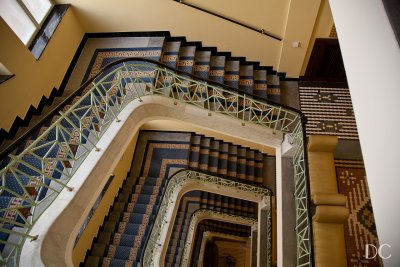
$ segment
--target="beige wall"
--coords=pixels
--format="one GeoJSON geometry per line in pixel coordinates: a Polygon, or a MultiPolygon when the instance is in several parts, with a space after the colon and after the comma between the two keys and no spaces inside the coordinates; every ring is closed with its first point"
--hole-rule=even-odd
{"type": "Polygon", "coordinates": [[[211,0],[203,0],[199,1],[195,0],[185,0],[184,2],[189,3],[194,5],[235,20],[258,29],[264,29],[268,32],[279,37],[284,37],[287,14],[290,2],[290,0],[282,0],[278,1],[274,0],[217,0],[219,1],[211,0]]]}
{"type": "MultiPolygon", "coordinates": [[[[17,115],[24,118],[30,105],[37,106],[42,96],[48,96],[54,87],[58,88],[74,54],[85,32],[151,31],[168,30],[174,36],[186,36],[189,41],[202,41],[204,46],[217,46],[219,51],[227,51],[232,52],[233,56],[245,56],[248,60],[261,62],[262,65],[272,66],[279,71],[286,72],[288,77],[296,77],[300,75],[307,52],[310,39],[321,0],[289,0],[281,1],[270,0],[266,1],[254,0],[245,3],[237,0],[212,3],[208,0],[200,3],[206,7],[214,5],[217,10],[221,11],[223,2],[229,8],[226,15],[265,29],[284,38],[282,42],[277,41],[260,34],[221,19],[170,0],[155,0],[151,1],[143,0],[122,0],[112,6],[108,0],[89,0],[85,1],[71,0],[56,0],[55,3],[68,3],[72,5],[59,26],[40,59],[36,61],[30,53],[2,20],[0,22],[0,31],[3,39],[0,45],[0,61],[16,76],[0,85],[0,99],[7,99],[0,107],[0,127],[8,131],[17,115]],[[291,47],[292,41],[301,41],[301,48],[295,48],[291,47]]],[[[322,17],[329,13],[324,11],[318,18],[319,23],[326,20],[322,17]]],[[[325,5],[327,0],[322,0],[325,5]]]]}
{"type": "Polygon", "coordinates": [[[219,51],[229,51],[235,56],[243,56],[252,61],[259,61],[262,65],[271,66],[282,72],[286,72],[289,77],[298,77],[300,73],[314,26],[321,0],[289,0],[281,1],[269,0],[233,1],[223,0],[215,2],[210,0],[200,1],[188,1],[209,9],[215,10],[219,13],[267,30],[285,39],[281,42],[267,37],[261,34],[216,17],[183,5],[171,0],[155,0],[151,1],[145,0],[120,0],[117,5],[110,5],[108,0],[89,0],[85,1],[73,0],[59,0],[60,3],[70,2],[77,10],[77,15],[86,32],[150,31],[169,30],[173,36],[186,36],[189,41],[202,41],[204,46],[217,46],[219,51]],[[291,48],[292,41],[300,41],[302,44],[301,48],[291,48]],[[223,8],[229,5],[229,9],[223,8]]]}
{"type": "Polygon", "coordinates": [[[91,247],[93,239],[97,236],[98,231],[101,225],[103,224],[105,216],[108,214],[109,210],[115,199],[130,169],[136,144],[138,132],[131,141],[123,156],[120,161],[116,167],[113,171],[114,178],[107,191],[103,197],[100,203],[87,226],[83,234],[74,248],[72,253],[74,266],[79,266],[79,263],[84,261],[87,252],[91,247]]]}
{"type": "Polygon", "coordinates": [[[310,40],[314,25],[318,12],[321,0],[294,0],[290,2],[285,32],[285,37],[282,43],[281,57],[279,62],[278,71],[282,72],[286,72],[289,77],[298,77],[301,70],[310,40]],[[297,41],[300,42],[300,47],[293,47],[292,44],[297,41]]]}
{"type": "MultiPolygon", "coordinates": [[[[166,30],[170,31],[173,36],[186,36],[189,41],[202,41],[204,46],[217,46],[219,51],[227,51],[232,52],[234,56],[245,56],[250,60],[261,61],[263,64],[277,66],[280,48],[280,42],[264,36],[259,33],[252,31],[208,14],[183,5],[171,0],[154,0],[150,1],[146,0],[120,0],[116,5],[110,5],[110,1],[106,0],[89,0],[85,1],[75,0],[60,0],[59,2],[67,2],[72,4],[76,8],[78,17],[87,32],[107,32],[130,31],[155,31],[166,30]]],[[[230,8],[236,8],[232,4],[230,8]]]]}
{"type": "Polygon", "coordinates": [[[328,38],[333,25],[334,24],[332,15],[328,0],[322,0],[321,3],[318,14],[317,19],[315,23],[313,32],[311,36],[311,38],[303,64],[300,74],[302,76],[304,75],[307,67],[316,38],[328,38]]]}
{"type": "Polygon", "coordinates": [[[6,68],[16,76],[1,84],[0,85],[0,97],[1,101],[0,110],[0,127],[8,131],[17,116],[25,118],[26,113],[31,105],[36,107],[39,103],[43,95],[49,96],[54,86],[58,89],[83,36],[84,32],[76,18],[72,9],[70,7],[55,32],[39,60],[36,60],[25,45],[21,42],[4,21],[0,17],[0,33],[1,37],[0,48],[0,62],[4,64],[6,68]]]}

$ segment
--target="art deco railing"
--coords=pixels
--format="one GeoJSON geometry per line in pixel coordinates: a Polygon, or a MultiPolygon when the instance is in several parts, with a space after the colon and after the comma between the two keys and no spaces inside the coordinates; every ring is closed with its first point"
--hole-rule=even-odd
{"type": "Polygon", "coordinates": [[[145,96],[156,95],[171,98],[177,103],[179,101],[208,110],[209,114],[220,113],[242,121],[242,124],[249,123],[255,124],[289,135],[296,150],[294,161],[296,196],[296,226],[298,253],[298,266],[304,266],[312,263],[312,247],[310,243],[311,223],[307,207],[309,202],[307,184],[307,173],[303,143],[304,135],[303,116],[299,111],[268,102],[256,96],[179,71],[157,62],[148,59],[128,58],[110,64],[84,84],[73,96],[75,97],[69,105],[56,109],[60,112],[30,137],[24,148],[21,143],[8,149],[7,155],[1,160],[0,215],[0,244],[2,252],[0,260],[1,265],[18,265],[21,248],[27,239],[34,240],[38,237],[29,235],[30,230],[44,211],[51,206],[52,202],[62,190],[74,190],[67,184],[78,168],[92,150],[100,150],[96,145],[112,122],[119,121],[118,115],[131,101],[141,101],[145,96]]]}
{"type": "MultiPolygon", "coordinates": [[[[244,225],[248,226],[252,226],[257,227],[257,219],[249,217],[241,216],[222,212],[206,209],[199,209],[194,212],[191,216],[188,230],[185,241],[184,249],[182,255],[181,266],[190,266],[191,259],[191,255],[193,251],[193,247],[194,243],[195,233],[198,223],[202,220],[207,219],[211,219],[244,225]]],[[[273,233],[269,232],[268,235],[273,233]]]]}
{"type": "MultiPolygon", "coordinates": [[[[174,207],[176,207],[179,200],[177,197],[182,190],[186,187],[190,187],[191,190],[196,190],[196,184],[198,184],[199,188],[212,186],[220,191],[228,195],[230,191],[233,196],[239,195],[244,196],[248,193],[254,201],[264,204],[267,214],[267,222],[265,226],[267,233],[267,243],[265,255],[265,260],[269,266],[272,266],[272,230],[271,191],[266,188],[206,174],[200,172],[187,170],[182,170],[169,179],[162,201],[158,209],[157,216],[153,224],[150,235],[146,243],[146,246],[141,264],[144,266],[155,267],[160,266],[160,256],[163,257],[161,253],[162,248],[162,244],[166,245],[165,240],[174,207]]],[[[182,258],[181,266],[189,266],[188,260],[189,254],[185,253],[182,258]]],[[[251,201],[251,199],[245,199],[251,201]]]]}

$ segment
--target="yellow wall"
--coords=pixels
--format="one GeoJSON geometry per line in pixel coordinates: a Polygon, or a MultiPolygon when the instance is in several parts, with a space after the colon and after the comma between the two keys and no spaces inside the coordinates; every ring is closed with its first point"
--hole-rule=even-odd
{"type": "MultiPolygon", "coordinates": [[[[130,31],[159,31],[161,30],[170,31],[172,36],[186,36],[188,41],[202,41],[204,46],[217,46],[219,51],[232,52],[233,56],[245,56],[248,60],[255,61],[259,61],[264,65],[277,66],[279,59],[281,47],[281,42],[274,40],[254,31],[247,29],[216,17],[183,5],[172,0],[120,0],[117,4],[111,5],[109,0],[58,0],[59,3],[70,3],[75,7],[77,16],[84,28],[88,32],[107,32],[130,31]]],[[[278,13],[286,14],[288,10],[270,11],[258,9],[260,13],[258,17],[266,16],[270,13],[278,13]]],[[[229,4],[229,11],[235,10],[239,12],[244,9],[242,5],[229,4]]],[[[280,32],[282,27],[280,20],[275,26],[266,28],[268,29],[273,28],[272,31],[280,32]]],[[[251,14],[245,14],[240,18],[246,21],[251,14]]],[[[272,3],[277,3],[282,1],[268,0],[272,3]]],[[[285,6],[283,3],[278,6],[285,6]]],[[[286,4],[289,0],[284,1],[286,4]]]]}
{"type": "MultiPolygon", "coordinates": [[[[48,96],[54,87],[59,87],[72,58],[85,32],[151,31],[169,30],[173,36],[186,36],[189,41],[202,41],[204,46],[217,46],[219,51],[227,51],[232,52],[233,56],[245,56],[248,60],[261,62],[262,65],[272,66],[282,72],[286,72],[288,77],[297,77],[300,73],[308,50],[308,45],[321,0],[286,0],[282,1],[270,0],[265,1],[253,0],[246,2],[236,0],[232,1],[223,0],[217,3],[207,0],[197,4],[203,5],[208,8],[214,5],[218,12],[222,13],[244,22],[261,27],[285,38],[282,42],[277,41],[255,32],[173,1],[157,0],[120,0],[117,5],[112,5],[108,0],[56,0],[55,3],[68,3],[72,5],[58,27],[40,59],[36,61],[27,49],[0,18],[0,32],[2,39],[0,46],[0,62],[17,76],[0,85],[0,99],[8,99],[0,105],[0,127],[8,131],[17,116],[24,118],[31,104],[36,107],[43,95],[48,96]],[[301,48],[295,48],[291,47],[292,41],[301,41],[301,48]],[[229,9],[221,11],[222,7],[228,5],[229,9]]],[[[330,14],[324,8],[317,19],[321,25],[332,20],[330,14]]],[[[322,0],[323,5],[327,6],[327,0],[322,0]]],[[[323,27],[318,26],[321,31],[323,27]]]]}
{"type": "Polygon", "coordinates": [[[219,1],[211,0],[185,0],[184,3],[189,3],[194,5],[235,20],[242,23],[246,24],[258,29],[265,29],[266,31],[279,37],[283,37],[285,29],[286,20],[288,8],[289,8],[290,0],[282,0],[278,1],[274,0],[217,0],[219,1]]]}
{"type": "Polygon", "coordinates": [[[202,41],[204,46],[217,46],[218,50],[232,52],[233,56],[243,56],[252,61],[260,61],[261,65],[272,66],[280,72],[286,72],[288,77],[299,77],[308,48],[321,1],[326,3],[328,0],[251,0],[247,1],[233,0],[221,0],[216,2],[211,0],[198,1],[190,0],[185,1],[234,19],[282,37],[283,41],[278,41],[225,20],[173,1],[157,0],[150,1],[146,0],[120,0],[117,5],[112,5],[106,0],[89,0],[85,1],[73,0],[58,0],[59,3],[70,3],[77,9],[77,16],[87,32],[149,31],[156,31],[165,30],[170,31],[173,36],[186,36],[188,41],[202,41]],[[292,41],[301,41],[301,48],[292,47],[292,41]]]}
{"type": "Polygon", "coordinates": [[[311,38],[303,64],[300,75],[303,76],[305,73],[311,54],[315,41],[316,38],[328,38],[333,25],[334,24],[333,19],[328,0],[322,0],[321,3],[317,18],[311,38]]]}
{"type": "Polygon", "coordinates": [[[278,71],[282,72],[286,72],[289,77],[298,77],[301,70],[310,40],[314,25],[318,12],[321,0],[292,0],[290,4],[287,21],[285,32],[285,38],[282,43],[281,58],[279,64],[278,71]],[[296,41],[300,41],[300,47],[293,47],[292,43],[296,41]]]}
{"type": "Polygon", "coordinates": [[[115,176],[107,191],[103,197],[97,208],[86,227],[84,232],[76,245],[73,250],[73,260],[74,266],[79,266],[79,263],[84,261],[86,254],[87,250],[91,248],[92,243],[93,239],[97,234],[99,229],[103,223],[105,218],[108,213],[111,206],[114,202],[115,198],[118,194],[118,192],[122,185],[130,169],[138,135],[138,132],[131,141],[123,156],[113,172],[115,176]]]}
{"type": "Polygon", "coordinates": [[[81,26],[75,16],[72,8],[69,8],[48,44],[39,60],[36,60],[27,48],[12,31],[4,21],[0,18],[0,33],[1,37],[0,48],[0,62],[15,76],[4,83],[0,84],[0,97],[1,101],[0,110],[0,127],[8,131],[17,116],[24,118],[28,110],[31,105],[37,107],[43,95],[49,96],[54,86],[58,89],[83,36],[84,32],[81,26]]]}

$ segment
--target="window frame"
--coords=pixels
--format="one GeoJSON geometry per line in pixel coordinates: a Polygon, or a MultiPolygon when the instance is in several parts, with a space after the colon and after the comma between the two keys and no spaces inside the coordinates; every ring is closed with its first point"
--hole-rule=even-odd
{"type": "Polygon", "coordinates": [[[41,21],[36,20],[35,16],[34,15],[29,9],[27,5],[22,1],[24,0],[10,0],[13,1],[21,8],[21,12],[19,9],[16,13],[12,12],[15,14],[21,14],[21,16],[26,17],[27,17],[32,24],[34,28],[34,30],[30,35],[26,34],[25,36],[29,36],[30,37],[26,39],[25,37],[19,35],[14,29],[15,25],[12,21],[6,21],[6,22],[12,30],[26,47],[29,47],[41,29],[43,25],[53,9],[55,5],[53,1],[54,0],[47,0],[45,1],[50,3],[50,5],[41,19],[41,21]]]}
{"type": "Polygon", "coordinates": [[[28,47],[29,47],[35,38],[42,27],[47,18],[51,12],[55,4],[54,3],[52,0],[48,0],[50,3],[50,7],[49,7],[41,21],[41,22],[36,21],[35,17],[34,16],[22,0],[16,0],[16,1],[24,11],[34,25],[35,26],[35,30],[31,36],[30,37],[26,45],[28,47]]]}

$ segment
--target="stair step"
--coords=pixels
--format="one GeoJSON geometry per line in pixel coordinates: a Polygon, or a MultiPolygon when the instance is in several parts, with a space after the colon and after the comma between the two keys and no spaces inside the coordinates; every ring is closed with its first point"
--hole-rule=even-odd
{"type": "Polygon", "coordinates": [[[237,152],[237,173],[236,177],[240,179],[246,179],[246,148],[240,147],[238,147],[237,152]]]}
{"type": "Polygon", "coordinates": [[[211,51],[196,51],[195,56],[194,75],[207,79],[209,78],[210,65],[211,55],[211,51]]]}
{"type": "Polygon", "coordinates": [[[254,94],[266,99],[267,99],[268,94],[267,91],[268,87],[267,82],[267,70],[254,70],[254,75],[253,90],[254,94]]]}
{"type": "Polygon", "coordinates": [[[218,140],[211,140],[210,145],[209,157],[208,164],[208,172],[212,173],[213,174],[217,174],[218,170],[219,149],[220,145],[220,141],[218,140]]]}
{"type": "Polygon", "coordinates": [[[191,142],[189,158],[189,167],[192,168],[198,168],[199,164],[200,150],[200,146],[201,136],[199,135],[192,135],[191,138],[191,142]]]}
{"type": "Polygon", "coordinates": [[[140,244],[132,246],[110,245],[108,245],[105,249],[105,256],[108,258],[134,261],[138,259],[143,252],[143,246],[144,244],[143,239],[139,242],[140,244]]]}
{"type": "MultiPolygon", "coordinates": [[[[116,259],[105,257],[99,257],[97,261],[99,265],[95,266],[107,266],[113,267],[122,266],[127,266],[138,267],[140,262],[127,260],[116,259]]],[[[84,265],[90,267],[94,266],[95,265],[84,265]]]]}
{"type": "Polygon", "coordinates": [[[209,79],[216,82],[221,83],[221,84],[224,83],[225,65],[226,56],[211,56],[210,60],[210,64],[209,79]]]}
{"type": "Polygon", "coordinates": [[[237,165],[238,157],[237,159],[238,147],[235,145],[231,145],[229,146],[228,159],[228,170],[227,175],[231,178],[236,178],[237,174],[237,165]]]}
{"type": "Polygon", "coordinates": [[[225,84],[232,87],[237,89],[239,88],[240,70],[240,61],[236,60],[226,60],[225,64],[224,83],[225,84]]]}
{"type": "Polygon", "coordinates": [[[254,73],[253,69],[253,65],[240,65],[239,74],[240,72],[239,88],[244,91],[250,94],[253,94],[254,73]]]}
{"type": "Polygon", "coordinates": [[[125,234],[129,234],[131,235],[136,234],[139,232],[143,232],[148,231],[150,226],[148,225],[147,225],[149,221],[149,215],[137,214],[136,215],[136,216],[129,221],[131,222],[113,221],[107,221],[104,226],[103,231],[103,232],[107,232],[125,234]]]}
{"type": "Polygon", "coordinates": [[[173,68],[176,68],[177,63],[179,55],[180,45],[181,47],[181,42],[179,41],[169,41],[171,42],[166,42],[163,50],[162,63],[163,63],[173,68]]]}
{"type": "Polygon", "coordinates": [[[207,137],[202,137],[200,143],[200,144],[199,165],[200,166],[198,166],[200,170],[207,171],[208,169],[209,152],[210,150],[211,138],[207,137]]]}
{"type": "Polygon", "coordinates": [[[228,167],[228,160],[229,144],[224,142],[220,142],[218,160],[218,169],[217,174],[220,176],[225,176],[227,175],[228,167]]]}
{"type": "Polygon", "coordinates": [[[254,157],[254,178],[255,182],[262,184],[264,179],[263,178],[263,171],[264,167],[263,160],[263,155],[261,152],[257,151],[256,150],[254,157]]]}
{"type": "Polygon", "coordinates": [[[253,182],[255,181],[255,151],[250,149],[247,149],[246,152],[246,180],[253,182]]]}
{"type": "Polygon", "coordinates": [[[160,186],[142,185],[136,185],[135,190],[133,194],[139,194],[154,195],[158,195],[160,191],[160,186]]]}
{"type": "Polygon", "coordinates": [[[181,46],[179,52],[179,57],[177,63],[177,69],[188,73],[193,73],[194,62],[196,49],[196,46],[181,46]]]}
{"type": "Polygon", "coordinates": [[[277,103],[280,103],[280,80],[279,76],[275,75],[267,75],[268,87],[268,99],[273,101],[277,103]]]}

